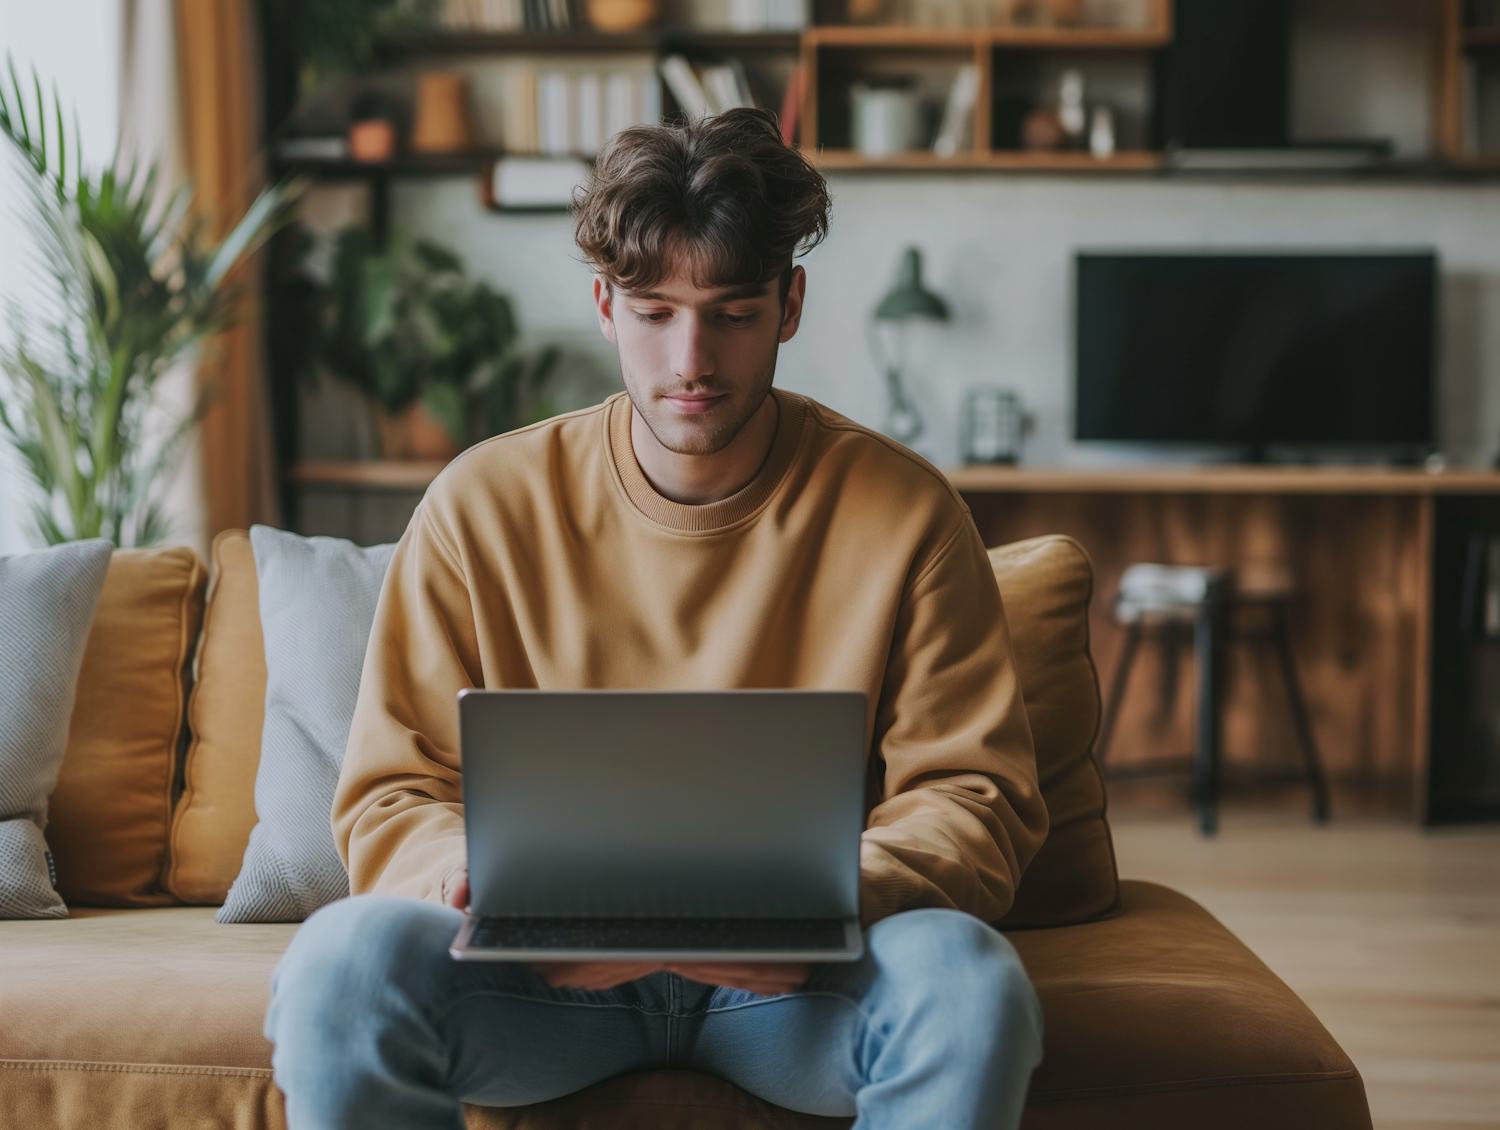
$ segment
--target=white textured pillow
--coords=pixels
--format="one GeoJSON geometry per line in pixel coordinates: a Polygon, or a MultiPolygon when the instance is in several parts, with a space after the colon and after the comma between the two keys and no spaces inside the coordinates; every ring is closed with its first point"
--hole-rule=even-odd
{"type": "Polygon", "coordinates": [[[89,540],[20,555],[0,556],[0,918],[65,918],[68,911],[53,886],[49,854],[44,837],[48,798],[55,787],[66,746],[79,669],[114,547],[106,540],[89,540]]]}
{"type": "Polygon", "coordinates": [[[250,533],[256,566],[267,673],[266,705],[254,798],[258,822],[251,834],[241,870],[216,918],[220,923],[300,921],[319,908],[348,894],[348,878],[332,839],[331,808],[356,704],[364,656],[382,583],[395,545],[362,548],[343,539],[301,536],[257,525],[250,533]]]}

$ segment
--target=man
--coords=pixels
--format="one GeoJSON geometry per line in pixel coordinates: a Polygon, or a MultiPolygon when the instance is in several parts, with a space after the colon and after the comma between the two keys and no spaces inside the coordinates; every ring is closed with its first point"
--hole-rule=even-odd
{"type": "Polygon", "coordinates": [[[461,1128],[461,1100],[500,1107],[542,1102],[623,1073],[673,1066],[717,1074],[785,1108],[858,1118],[859,1130],[1014,1128],[1040,1047],[1038,1004],[1013,949],[993,928],[1047,830],[1029,732],[994,577],[967,509],[942,477],[914,454],[804,398],[771,389],[778,347],[798,330],[807,278],[792,260],[826,233],[828,198],[821,176],[780,138],[771,115],[743,109],[686,125],[628,129],[606,149],[577,208],[576,240],[597,271],[593,293],[602,332],[618,348],[625,395],[471,448],[434,482],[397,550],[380,600],[333,817],[355,894],[309,919],[278,968],[267,1026],[291,1128],[461,1128]],[[467,900],[456,693],[465,687],[859,689],[869,696],[869,817],[860,859],[867,955],[857,963],[820,966],[457,963],[447,956],[467,900]]]}

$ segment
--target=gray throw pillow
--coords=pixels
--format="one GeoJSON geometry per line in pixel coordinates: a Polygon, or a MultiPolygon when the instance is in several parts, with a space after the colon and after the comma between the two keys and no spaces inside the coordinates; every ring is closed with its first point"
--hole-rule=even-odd
{"type": "Polygon", "coordinates": [[[348,895],[348,878],[332,839],[331,808],[356,705],[364,657],[381,588],[395,545],[362,548],[341,538],[311,538],[256,525],[250,533],[256,565],[267,671],[265,712],[255,794],[257,817],[240,871],[215,919],[221,923],[301,921],[320,907],[348,895]]]}
{"type": "Polygon", "coordinates": [[[65,751],[80,666],[114,547],[106,540],[88,540],[19,555],[0,556],[0,918],[65,918],[68,910],[52,885],[50,855],[44,839],[48,798],[54,790],[65,751]]]}

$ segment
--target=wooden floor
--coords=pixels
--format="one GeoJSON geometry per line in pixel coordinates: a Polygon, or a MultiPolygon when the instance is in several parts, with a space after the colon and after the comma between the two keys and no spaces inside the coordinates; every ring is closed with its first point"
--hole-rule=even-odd
{"type": "Polygon", "coordinates": [[[1308,1003],[1354,1060],[1363,1075],[1377,1130],[1500,1130],[1500,828],[1427,832],[1393,818],[1350,818],[1316,829],[1300,813],[1227,811],[1219,837],[1206,841],[1192,831],[1187,813],[1128,807],[1116,802],[1111,811],[1121,875],[1169,884],[1197,899],[1240,937],[1308,1003]]]}

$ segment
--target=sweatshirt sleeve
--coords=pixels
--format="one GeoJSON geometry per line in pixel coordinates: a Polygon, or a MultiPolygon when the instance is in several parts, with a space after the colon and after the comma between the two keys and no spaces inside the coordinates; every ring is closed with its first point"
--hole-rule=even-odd
{"type": "Polygon", "coordinates": [[[960,527],[903,594],[876,718],[874,780],[876,801],[863,836],[861,858],[863,914],[867,924],[902,910],[931,907],[954,908],[994,922],[1010,908],[1020,876],[1045,839],[1049,820],[1039,789],[1033,745],[999,591],[977,530],[965,515],[960,527]]]}
{"type": "Polygon", "coordinates": [[[366,654],[359,695],[332,812],[334,840],[348,869],[352,893],[381,893],[441,901],[444,878],[465,865],[464,815],[461,797],[457,692],[482,683],[474,618],[462,569],[421,508],[395,552],[382,590],[366,654]]]}

